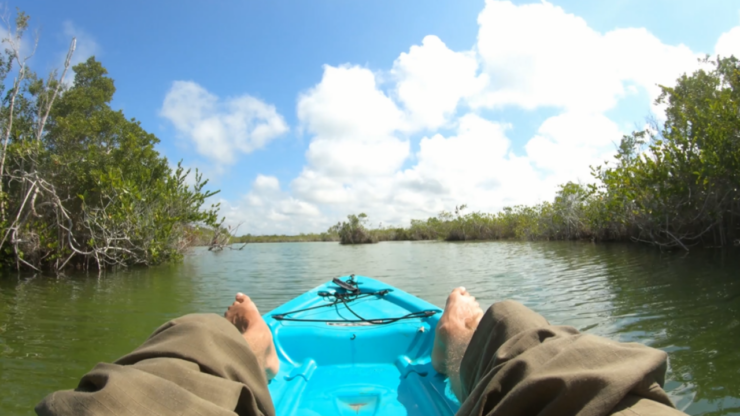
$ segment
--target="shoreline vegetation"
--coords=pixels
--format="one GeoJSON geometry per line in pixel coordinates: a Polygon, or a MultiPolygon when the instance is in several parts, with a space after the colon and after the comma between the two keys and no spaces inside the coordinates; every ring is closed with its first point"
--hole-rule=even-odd
{"type": "Polygon", "coordinates": [[[727,247],[740,245],[740,62],[734,57],[703,58],[700,70],[679,77],[675,87],[664,87],[655,104],[665,109],[666,120],[621,138],[614,163],[592,167],[593,184],[562,184],[552,202],[508,207],[497,213],[470,212],[464,204],[425,220],[412,220],[409,226],[369,228],[366,214],[351,215],[322,233],[291,236],[235,236],[237,230],[223,226],[225,218],[218,220],[218,203],[206,208],[206,200],[217,193],[205,189],[207,182],[197,170],[188,182],[189,170],[173,165],[153,148],[160,140],[110,105],[116,89],[106,69],[93,57],[71,68],[76,43],[73,38],[61,71],[53,70],[45,77],[37,75],[27,65],[36,49],[21,48],[30,17],[19,10],[14,21],[3,15],[5,52],[0,53],[0,216],[0,269],[62,272],[68,269],[105,269],[138,265],[152,265],[181,258],[189,246],[204,245],[215,251],[255,242],[338,241],[342,244],[363,244],[381,241],[422,240],[466,241],[515,239],[540,240],[632,241],[688,251],[691,247],[727,247]],[[65,77],[72,69],[75,79],[70,83],[65,77]]]}
{"type": "Polygon", "coordinates": [[[2,16],[5,52],[0,53],[0,141],[0,269],[62,272],[68,269],[102,270],[122,266],[151,265],[181,258],[186,249],[198,241],[203,228],[217,229],[222,223],[217,220],[218,204],[203,210],[206,199],[218,193],[205,190],[206,180],[196,171],[191,185],[186,180],[190,172],[178,164],[174,167],[153,148],[160,141],[142,128],[139,122],[110,107],[116,89],[105,68],[93,57],[70,68],[77,41],[72,40],[61,74],[54,69],[45,77],[37,75],[27,65],[38,44],[38,38],[33,40],[34,47],[30,51],[23,36],[28,27],[29,16],[19,10],[13,22],[8,15],[2,16]],[[74,70],[74,80],[70,84],[65,77],[70,70],[74,70]]]}
{"type": "Polygon", "coordinates": [[[560,186],[553,201],[530,206],[519,205],[505,208],[499,213],[466,212],[465,204],[425,220],[412,220],[408,227],[368,228],[366,214],[352,215],[323,233],[294,236],[244,236],[233,239],[239,243],[309,241],[338,241],[342,244],[359,244],[383,241],[422,240],[465,241],[476,240],[583,240],[595,242],[628,241],[651,244],[664,249],[688,250],[693,247],[714,248],[740,246],[740,63],[735,57],[711,59],[707,57],[701,61],[703,69],[681,76],[674,87],[661,86],[662,91],[655,104],[666,108],[666,118],[662,125],[654,121],[644,130],[624,136],[618,146],[615,163],[592,167],[593,184],[568,183],[560,186]]]}

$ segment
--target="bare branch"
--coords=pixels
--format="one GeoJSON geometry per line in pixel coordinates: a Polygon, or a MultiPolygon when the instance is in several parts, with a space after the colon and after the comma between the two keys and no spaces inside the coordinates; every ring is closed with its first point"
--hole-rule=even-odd
{"type": "Polygon", "coordinates": [[[59,79],[56,83],[54,91],[50,100],[46,104],[45,112],[43,116],[39,121],[36,136],[36,140],[40,142],[45,125],[51,109],[66,75],[71,63],[71,59],[76,49],[76,38],[73,37],[64,63],[64,69],[59,79]]]}

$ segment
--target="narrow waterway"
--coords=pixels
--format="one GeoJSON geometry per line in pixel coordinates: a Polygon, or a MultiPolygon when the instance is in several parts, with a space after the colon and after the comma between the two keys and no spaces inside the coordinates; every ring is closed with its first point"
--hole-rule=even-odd
{"type": "Polygon", "coordinates": [[[238,290],[250,294],[263,313],[333,277],[353,273],[374,277],[442,306],[449,290],[462,284],[484,304],[509,298],[518,300],[546,316],[551,323],[573,325],[580,330],[617,340],[641,342],[665,350],[671,356],[666,388],[679,407],[691,415],[719,415],[740,414],[740,257],[737,252],[699,252],[684,256],[631,245],[595,245],[580,243],[551,243],[487,242],[483,243],[391,242],[346,248],[335,243],[252,244],[239,251],[209,252],[198,248],[182,264],[112,273],[102,276],[84,274],[59,277],[5,275],[0,278],[0,415],[31,415],[33,406],[50,391],[75,387],[79,377],[99,361],[112,361],[140,344],[152,330],[170,318],[193,312],[222,312],[238,290]]]}

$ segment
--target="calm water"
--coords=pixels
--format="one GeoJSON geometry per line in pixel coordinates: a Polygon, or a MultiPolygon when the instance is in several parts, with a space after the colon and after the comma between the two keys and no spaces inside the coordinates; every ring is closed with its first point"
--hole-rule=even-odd
{"type": "Polygon", "coordinates": [[[666,388],[679,407],[690,414],[723,415],[740,414],[740,266],[739,253],[693,253],[689,256],[671,255],[629,245],[595,245],[575,243],[477,243],[399,242],[347,248],[331,243],[253,244],[240,251],[213,253],[197,249],[183,264],[109,274],[98,279],[96,275],[78,275],[65,278],[0,276],[0,415],[29,414],[39,400],[52,390],[74,388],[80,376],[99,361],[112,361],[139,345],[152,330],[170,318],[193,312],[222,312],[238,290],[250,294],[263,313],[332,277],[352,273],[376,277],[441,306],[451,288],[463,284],[485,304],[508,298],[519,300],[547,317],[551,323],[572,325],[583,331],[617,340],[642,342],[669,352],[670,366],[666,388]]]}

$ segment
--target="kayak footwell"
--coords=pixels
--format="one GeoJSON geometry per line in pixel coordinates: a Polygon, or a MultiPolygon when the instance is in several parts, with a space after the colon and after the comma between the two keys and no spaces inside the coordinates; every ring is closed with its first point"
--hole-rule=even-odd
{"type": "Polygon", "coordinates": [[[453,415],[460,406],[450,391],[446,377],[437,373],[431,366],[430,357],[436,324],[442,311],[425,301],[378,281],[364,277],[355,277],[359,291],[348,294],[361,293],[370,295],[357,297],[349,296],[337,303],[334,294],[341,296],[348,291],[330,282],[312,290],[265,315],[265,319],[272,330],[281,364],[280,372],[268,385],[279,416],[337,415],[453,415]],[[372,324],[380,319],[393,319],[408,315],[412,317],[383,324],[372,324]],[[412,314],[425,310],[434,312],[421,317],[412,314]],[[307,308],[316,308],[295,313],[290,312],[307,308]],[[389,288],[385,294],[373,294],[389,288]],[[296,320],[280,320],[281,316],[296,320]]]}
{"type": "Polygon", "coordinates": [[[270,384],[271,391],[283,390],[281,397],[272,397],[280,406],[279,415],[369,415],[382,414],[423,415],[454,414],[454,412],[440,413],[437,408],[441,405],[448,408],[444,390],[439,392],[438,387],[445,388],[444,379],[441,375],[422,376],[415,372],[402,379],[394,366],[373,365],[349,369],[338,366],[331,366],[317,369],[309,380],[300,377],[291,381],[285,380],[275,380],[270,384]],[[431,384],[425,377],[437,378],[431,384]],[[337,381],[343,381],[348,384],[338,385],[337,381]]]}

